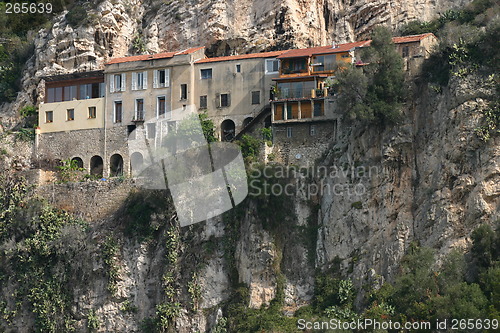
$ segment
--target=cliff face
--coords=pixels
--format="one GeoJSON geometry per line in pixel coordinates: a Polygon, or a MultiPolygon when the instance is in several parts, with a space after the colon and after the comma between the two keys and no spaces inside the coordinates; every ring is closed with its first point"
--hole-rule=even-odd
{"type": "Polygon", "coordinates": [[[366,38],[373,27],[378,24],[387,24],[396,29],[406,22],[416,19],[429,20],[448,9],[460,7],[470,1],[430,0],[399,1],[333,0],[276,0],[266,1],[260,0],[208,1],[190,0],[184,1],[172,0],[168,1],[152,0],[111,1],[105,0],[93,5],[83,4],[87,11],[87,18],[72,25],[65,19],[66,12],[56,17],[52,27],[40,31],[36,37],[34,55],[27,63],[22,80],[23,88],[15,103],[1,106],[2,113],[9,115],[23,105],[36,103],[41,91],[37,89],[40,76],[76,71],[101,69],[109,58],[144,52],[152,53],[169,50],[177,50],[193,46],[206,45],[208,55],[213,56],[289,48],[325,45],[334,42],[345,42],[366,38]]]}

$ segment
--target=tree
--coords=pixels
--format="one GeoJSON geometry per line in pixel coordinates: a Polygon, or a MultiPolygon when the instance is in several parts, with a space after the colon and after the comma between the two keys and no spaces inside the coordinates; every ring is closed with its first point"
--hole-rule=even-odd
{"type": "Polygon", "coordinates": [[[398,122],[401,118],[402,103],[406,94],[404,82],[404,75],[401,57],[395,48],[390,31],[385,27],[380,26],[375,28],[372,37],[371,47],[367,48],[362,57],[367,64],[363,70],[354,67],[340,68],[337,73],[338,105],[353,119],[358,119],[383,125],[390,125],[398,122]]]}

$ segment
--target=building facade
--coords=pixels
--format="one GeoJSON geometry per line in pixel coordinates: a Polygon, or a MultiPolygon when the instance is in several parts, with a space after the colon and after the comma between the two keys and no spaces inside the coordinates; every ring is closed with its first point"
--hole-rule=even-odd
{"type": "MultiPolygon", "coordinates": [[[[39,127],[37,131],[36,154],[41,166],[71,158],[95,177],[129,175],[131,163],[141,161],[145,157],[133,151],[135,137],[145,138],[149,146],[158,147],[165,135],[177,128],[178,121],[194,110],[207,113],[215,124],[216,134],[221,141],[230,141],[248,132],[256,133],[255,126],[272,126],[277,160],[287,163],[312,163],[336,138],[341,118],[341,110],[334,110],[334,98],[327,89],[329,79],[334,77],[336,68],[345,64],[363,65],[359,50],[370,45],[370,40],[337,45],[213,58],[207,58],[202,47],[173,52],[117,58],[108,62],[102,71],[68,74],[45,77],[45,98],[39,109],[39,127]]],[[[394,41],[405,62],[405,68],[410,74],[415,72],[438,41],[432,33],[413,36],[395,37],[394,41]]]]}

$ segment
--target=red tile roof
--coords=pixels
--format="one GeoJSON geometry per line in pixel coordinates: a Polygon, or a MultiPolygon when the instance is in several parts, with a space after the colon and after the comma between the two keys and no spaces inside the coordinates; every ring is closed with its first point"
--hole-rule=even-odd
{"type": "Polygon", "coordinates": [[[182,51],[174,52],[166,52],[149,55],[143,55],[124,57],[111,59],[106,65],[121,63],[138,61],[142,61],[158,59],[165,59],[174,57],[176,55],[184,55],[192,53],[204,48],[205,47],[196,47],[194,48],[190,48],[182,51]]]}
{"type": "Polygon", "coordinates": [[[424,34],[414,35],[398,37],[394,37],[393,40],[394,43],[399,44],[404,43],[415,42],[419,41],[425,38],[430,36],[434,36],[435,38],[434,34],[430,33],[426,33],[424,34]]]}
{"type": "Polygon", "coordinates": [[[197,63],[207,63],[225,61],[239,60],[243,59],[260,58],[267,58],[276,57],[282,54],[288,50],[283,50],[285,51],[274,51],[268,52],[254,53],[238,55],[209,58],[202,59],[196,62],[197,63]]]}
{"type": "MultiPolygon", "coordinates": [[[[313,55],[330,54],[346,52],[354,48],[370,46],[372,40],[363,41],[350,43],[338,44],[335,49],[330,45],[310,48],[300,49],[295,49],[287,51],[283,54],[277,57],[281,59],[285,58],[304,57],[309,57],[313,55]]],[[[435,36],[431,33],[426,33],[424,34],[407,36],[399,37],[394,37],[393,41],[395,44],[399,44],[419,41],[429,36],[435,36]]]]}
{"type": "Polygon", "coordinates": [[[336,53],[347,52],[353,48],[366,46],[369,41],[362,41],[360,42],[355,42],[351,43],[339,44],[334,48],[332,48],[332,45],[326,46],[317,47],[301,49],[297,49],[289,50],[277,58],[281,58],[279,59],[286,58],[305,57],[309,57],[313,55],[326,54],[331,54],[336,53]]]}

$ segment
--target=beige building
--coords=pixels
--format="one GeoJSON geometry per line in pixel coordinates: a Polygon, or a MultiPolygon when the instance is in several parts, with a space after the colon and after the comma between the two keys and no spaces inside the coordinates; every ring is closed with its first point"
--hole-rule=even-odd
{"type": "Polygon", "coordinates": [[[223,141],[230,140],[258,115],[263,112],[269,112],[273,81],[279,74],[279,62],[276,57],[286,51],[270,52],[202,59],[196,62],[195,67],[196,84],[194,90],[196,97],[195,104],[200,111],[206,110],[210,118],[214,121],[218,137],[223,141]]]}

